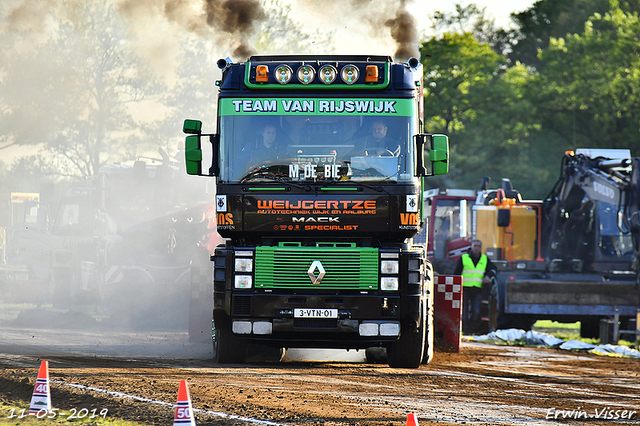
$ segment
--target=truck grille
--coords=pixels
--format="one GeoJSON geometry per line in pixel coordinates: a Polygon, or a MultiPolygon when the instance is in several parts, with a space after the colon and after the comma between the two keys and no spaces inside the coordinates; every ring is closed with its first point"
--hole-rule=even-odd
{"type": "MultiPolygon", "coordinates": [[[[284,289],[345,290],[369,290],[378,288],[378,250],[374,248],[342,247],[337,244],[330,247],[325,246],[315,247],[294,246],[260,247],[256,248],[255,281],[255,287],[267,289],[274,288],[284,289]],[[316,260],[320,262],[325,271],[325,276],[319,284],[313,284],[308,272],[312,264],[316,260]]],[[[314,269],[314,275],[319,276],[319,269],[314,269]]]]}

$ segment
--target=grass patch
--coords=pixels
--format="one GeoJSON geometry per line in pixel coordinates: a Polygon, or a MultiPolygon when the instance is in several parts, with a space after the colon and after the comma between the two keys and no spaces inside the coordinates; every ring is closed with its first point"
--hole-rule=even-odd
{"type": "Polygon", "coordinates": [[[83,426],[143,426],[143,423],[136,423],[117,419],[109,418],[107,412],[105,417],[101,416],[99,411],[86,413],[82,412],[75,412],[77,418],[70,419],[69,416],[75,413],[64,410],[54,410],[45,417],[44,412],[39,419],[37,416],[27,416],[29,404],[25,403],[19,403],[16,405],[2,401],[0,401],[0,424],[5,425],[14,425],[29,426],[33,425],[46,426],[65,424],[71,423],[76,425],[83,426]],[[94,418],[90,418],[93,414],[94,418]],[[52,413],[56,414],[54,417],[52,413]]]}
{"type": "Polygon", "coordinates": [[[557,338],[567,341],[572,340],[581,340],[590,343],[595,343],[592,341],[598,339],[584,339],[580,337],[580,322],[570,323],[564,323],[548,320],[539,320],[533,325],[532,330],[538,332],[550,334],[557,338]]]}

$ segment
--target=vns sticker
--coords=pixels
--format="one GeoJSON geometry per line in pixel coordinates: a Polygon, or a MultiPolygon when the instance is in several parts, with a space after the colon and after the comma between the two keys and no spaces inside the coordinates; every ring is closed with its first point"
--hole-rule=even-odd
{"type": "Polygon", "coordinates": [[[406,213],[400,213],[400,224],[399,228],[404,230],[408,229],[413,230],[418,228],[419,222],[418,212],[419,210],[418,199],[418,195],[412,194],[414,195],[406,195],[406,204],[405,209],[406,213]]]}
{"type": "Polygon", "coordinates": [[[231,230],[235,229],[235,225],[234,221],[233,214],[228,212],[227,195],[216,195],[216,208],[217,230],[231,230]]]}

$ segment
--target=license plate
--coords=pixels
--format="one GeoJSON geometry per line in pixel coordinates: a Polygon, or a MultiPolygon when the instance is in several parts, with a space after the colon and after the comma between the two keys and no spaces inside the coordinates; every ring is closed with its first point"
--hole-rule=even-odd
{"type": "Polygon", "coordinates": [[[317,309],[295,308],[294,311],[294,318],[338,318],[338,309],[317,309]]]}

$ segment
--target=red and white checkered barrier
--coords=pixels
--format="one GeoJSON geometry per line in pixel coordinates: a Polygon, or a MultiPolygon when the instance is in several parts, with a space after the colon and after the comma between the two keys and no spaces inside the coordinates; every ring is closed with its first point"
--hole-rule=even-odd
{"type": "Polygon", "coordinates": [[[440,350],[452,352],[459,352],[462,333],[462,299],[463,293],[462,276],[457,276],[437,275],[435,278],[435,308],[434,315],[435,335],[436,343],[440,350]]]}

